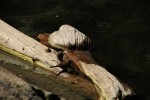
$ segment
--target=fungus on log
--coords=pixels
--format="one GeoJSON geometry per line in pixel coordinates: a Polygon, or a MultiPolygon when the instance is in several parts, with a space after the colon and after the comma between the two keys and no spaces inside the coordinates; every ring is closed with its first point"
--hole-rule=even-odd
{"type": "MultiPolygon", "coordinates": [[[[58,47],[63,49],[63,53],[68,57],[69,57],[76,67],[80,69],[80,71],[86,75],[87,77],[91,79],[99,95],[99,100],[121,100],[125,98],[127,96],[132,95],[132,91],[127,85],[123,85],[115,76],[110,73],[104,68],[96,64],[89,51],[77,50],[69,50],[69,48],[66,48],[67,43],[61,47],[59,46],[61,45],[55,45],[55,41],[51,42],[51,39],[50,41],[50,45],[54,47],[58,47]],[[81,58],[83,58],[90,59],[88,62],[81,58]],[[85,55],[89,55],[87,57],[83,55],[83,57],[82,56],[82,51],[85,55]]],[[[6,51],[10,52],[14,54],[14,53],[20,57],[29,61],[46,69],[56,72],[60,71],[60,68],[56,67],[54,68],[50,68],[50,66],[56,66],[60,63],[61,63],[58,58],[58,54],[55,50],[51,49],[53,51],[49,53],[46,52],[47,47],[43,45],[35,40],[23,34],[7,24],[1,20],[0,21],[0,44],[1,44],[0,48],[6,51]]],[[[73,40],[75,44],[75,48],[81,47],[85,46],[79,43],[87,41],[86,46],[87,44],[92,42],[86,37],[82,42],[82,39],[84,39],[84,34],[80,32],[76,29],[68,25],[63,25],[59,30],[54,32],[56,35],[62,34],[62,36],[60,35],[62,37],[68,34],[72,34],[70,38],[66,38],[69,40],[68,42],[73,48],[74,46],[72,42],[73,40]],[[77,35],[77,38],[73,37],[77,35]],[[78,36],[80,36],[81,34],[81,37],[79,37],[78,36]]],[[[66,39],[64,38],[59,38],[59,40],[55,39],[55,40],[61,42],[61,40],[64,41],[68,41],[63,39],[66,39]]]]}

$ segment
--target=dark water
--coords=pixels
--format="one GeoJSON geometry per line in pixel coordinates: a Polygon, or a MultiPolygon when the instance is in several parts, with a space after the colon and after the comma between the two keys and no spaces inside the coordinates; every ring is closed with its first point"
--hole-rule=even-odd
{"type": "Polygon", "coordinates": [[[135,0],[101,0],[56,0],[26,0],[22,1],[16,0],[0,0],[0,18],[4,20],[16,28],[30,36],[34,38],[40,33],[44,32],[48,32],[50,33],[56,30],[63,24],[69,24],[75,27],[84,33],[88,35],[93,39],[95,47],[92,51],[95,58],[100,64],[106,67],[109,71],[128,84],[134,89],[137,94],[139,99],[146,100],[150,99],[149,95],[150,85],[150,44],[150,33],[149,35],[150,29],[150,20],[148,15],[150,14],[149,1],[135,0]]]}

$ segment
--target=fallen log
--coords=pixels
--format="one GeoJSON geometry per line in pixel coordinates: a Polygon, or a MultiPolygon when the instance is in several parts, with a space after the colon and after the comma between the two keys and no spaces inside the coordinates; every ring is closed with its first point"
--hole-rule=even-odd
{"type": "MultiPolygon", "coordinates": [[[[52,48],[50,53],[46,52],[47,49],[48,48],[35,40],[29,37],[17,30],[12,27],[1,20],[0,21],[0,44],[1,44],[0,48],[17,56],[18,56],[23,59],[27,60],[33,64],[37,65],[43,68],[51,71],[57,74],[58,73],[61,71],[61,68],[56,67],[52,68],[49,67],[51,66],[55,66],[59,64],[60,62],[57,56],[59,54],[53,49],[52,48]]],[[[81,59],[72,58],[71,53],[66,53],[67,56],[71,56],[70,57],[75,64],[77,66],[78,66],[81,71],[92,80],[97,91],[99,95],[99,100],[121,100],[125,98],[125,97],[133,94],[132,90],[126,85],[124,85],[114,76],[105,69],[102,67],[96,64],[87,63],[82,61],[79,60],[81,59]]],[[[70,32],[70,26],[68,27],[64,26],[66,27],[59,30],[56,32],[70,32]]],[[[75,29],[76,31],[74,32],[79,32],[79,31],[75,29]]]]}
{"type": "MultiPolygon", "coordinates": [[[[55,50],[51,49],[51,52],[47,52],[48,47],[45,46],[39,42],[32,38],[28,36],[17,30],[3,21],[1,19],[0,21],[0,49],[5,51],[18,57],[26,61],[31,63],[32,64],[37,66],[35,67],[40,67],[44,69],[50,73],[55,75],[50,76],[57,80],[56,81],[58,85],[63,83],[63,84],[72,90],[74,89],[76,94],[78,91],[79,93],[79,94],[83,95],[83,97],[92,99],[97,100],[98,96],[94,87],[93,83],[88,80],[81,77],[76,76],[65,73],[62,74],[56,79],[56,76],[62,69],[58,67],[50,68],[50,66],[54,66],[58,64],[60,61],[58,60],[57,53],[55,50]],[[62,82],[58,82],[61,80],[62,80],[62,82]],[[75,85],[70,85],[73,84],[75,85]]],[[[31,80],[31,78],[35,78],[32,80],[38,80],[36,75],[32,77],[27,76],[31,74],[29,73],[28,72],[26,76],[25,73],[27,72],[23,71],[21,74],[25,76],[25,77],[29,77],[29,80],[31,80]]],[[[47,89],[45,90],[50,91],[50,86],[48,87],[49,84],[47,84],[42,86],[46,86],[48,88],[42,87],[41,88],[47,89]]],[[[16,71],[18,70],[13,69],[16,74],[20,73],[20,72],[16,71]]],[[[50,83],[48,79],[46,83],[50,83]]],[[[42,80],[46,81],[44,76],[44,79],[42,79],[42,80]]],[[[64,95],[58,92],[58,94],[61,94],[62,96],[64,95]]],[[[75,100],[75,98],[72,98],[72,100],[75,100]]],[[[42,77],[37,77],[41,79],[42,77]]],[[[39,82],[42,83],[44,82],[39,82]]],[[[9,71],[11,71],[10,69],[9,71]]],[[[64,97],[66,97],[65,95],[64,97]]]]}
{"type": "Polygon", "coordinates": [[[57,59],[57,55],[55,51],[53,49],[51,53],[47,53],[46,51],[47,47],[38,42],[32,38],[27,36],[14,28],[11,26],[7,24],[1,20],[0,21],[0,41],[1,49],[5,49],[4,50],[16,55],[23,58],[23,59],[27,60],[32,63],[40,66],[40,65],[49,70],[57,71],[61,69],[55,68],[53,68],[49,69],[49,65],[50,66],[58,65],[56,64],[60,61],[57,59]],[[58,62],[55,62],[56,61],[58,62]]]}
{"type": "MultiPolygon", "coordinates": [[[[47,70],[44,70],[44,69],[33,65],[28,62],[13,55],[4,51],[0,50],[0,66],[4,68],[9,71],[9,72],[14,74],[18,77],[23,79],[25,81],[30,84],[31,87],[36,87],[44,92],[50,92],[50,93],[55,94],[68,100],[85,100],[90,99],[97,100],[98,96],[96,93],[96,91],[92,83],[80,77],[75,77],[68,75],[68,77],[59,77],[47,70]],[[72,98],[73,97],[75,98],[72,98]]],[[[13,80],[14,78],[14,76],[9,75],[8,77],[13,80]]],[[[7,80],[2,83],[7,84],[8,81],[7,80]]],[[[3,88],[7,88],[7,86],[5,84],[3,88]]],[[[0,79],[2,79],[2,75],[1,74],[0,79]]],[[[17,93],[21,92],[19,90],[15,93],[19,92],[17,93]]],[[[1,90],[0,88],[0,92],[4,92],[1,90]]],[[[14,87],[13,87],[11,88],[16,88],[14,87]]],[[[47,93],[45,95],[46,97],[47,93]]],[[[65,74],[64,72],[63,74],[65,74]]]]}

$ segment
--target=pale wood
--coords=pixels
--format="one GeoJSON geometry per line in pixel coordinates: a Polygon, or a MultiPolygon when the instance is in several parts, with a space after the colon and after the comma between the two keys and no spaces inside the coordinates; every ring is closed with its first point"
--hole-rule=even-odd
{"type": "MultiPolygon", "coordinates": [[[[26,57],[22,58],[26,60],[30,59],[29,61],[33,63],[34,63],[31,58],[36,58],[39,60],[35,62],[35,64],[41,66],[46,69],[51,70],[55,72],[58,72],[62,69],[58,68],[49,68],[50,66],[54,66],[58,64],[59,62],[58,58],[57,57],[57,52],[54,51],[56,50],[52,50],[50,53],[46,52],[47,47],[43,45],[35,40],[27,36],[6,23],[4,21],[0,20],[0,48],[3,49],[3,47],[5,51],[11,51],[12,55],[13,53],[17,53],[14,55],[18,55],[21,56],[26,55],[26,57]]],[[[114,76],[101,66],[93,64],[94,65],[83,63],[85,62],[78,62],[82,65],[80,69],[80,70],[92,80],[99,94],[99,100],[115,100],[117,97],[119,92],[121,91],[122,98],[126,97],[128,95],[132,94],[132,92],[130,88],[126,87],[119,82],[115,76],[114,76]]]]}
{"type": "MultiPolygon", "coordinates": [[[[51,49],[52,50],[51,52],[47,52],[48,47],[45,46],[34,39],[24,34],[6,23],[0,19],[0,49],[19,57],[35,65],[37,65],[37,67],[41,67],[44,69],[45,69],[52,74],[55,73],[56,76],[62,69],[58,67],[49,68],[52,66],[59,65],[57,64],[61,62],[58,59],[57,54],[58,54],[55,50],[51,49]],[[35,61],[34,61],[35,59],[39,59],[35,61]]],[[[69,84],[73,82],[75,82],[75,85],[69,85],[68,87],[73,89],[76,87],[77,91],[79,89],[81,89],[80,92],[81,92],[86,96],[92,96],[94,99],[98,97],[95,89],[93,83],[88,80],[83,78],[79,76],[70,75],[66,73],[62,73],[59,77],[59,78],[66,83],[63,83],[67,86],[69,84]],[[76,84],[76,81],[80,81],[78,82],[76,84]]]]}
{"type": "MultiPolygon", "coordinates": [[[[80,70],[92,80],[100,96],[99,100],[117,100],[125,98],[125,97],[130,95],[133,93],[131,89],[126,85],[121,83],[116,77],[109,72],[103,67],[99,65],[97,65],[92,57],[92,56],[87,55],[83,55],[85,54],[84,50],[81,54],[70,52],[67,47],[66,49],[65,47],[64,51],[64,55],[65,53],[75,64],[80,70]],[[83,56],[87,59],[85,61],[81,61],[83,60],[79,58],[83,56]]],[[[56,41],[52,41],[52,44],[57,47],[57,45],[60,46],[66,45],[64,46],[66,47],[70,44],[73,44],[72,41],[75,41],[79,39],[78,37],[82,36],[81,37],[81,39],[84,39],[82,35],[84,33],[82,33],[73,27],[69,25],[62,25],[59,29],[59,30],[52,33],[53,36],[50,35],[51,38],[50,39],[54,37],[55,38],[59,38],[59,40],[57,39],[54,40],[56,41]],[[72,35],[73,33],[74,37],[69,35],[72,35]],[[76,36],[76,35],[78,35],[77,39],[76,36]],[[71,38],[72,37],[74,38],[71,38]],[[64,43],[65,42],[67,43],[64,43]]],[[[78,40],[77,42],[74,42],[74,44],[77,43],[78,45],[78,40]]],[[[81,41],[79,42],[80,44],[81,42],[81,41]]],[[[50,40],[49,42],[51,42],[50,40]]],[[[77,49],[76,51],[78,51],[77,49]]]]}
{"type": "MultiPolygon", "coordinates": [[[[99,100],[121,100],[128,96],[132,95],[134,94],[131,88],[125,84],[121,83],[116,77],[109,72],[103,67],[99,65],[97,65],[94,61],[94,59],[88,57],[93,57],[91,56],[84,56],[84,54],[78,55],[77,56],[74,54],[78,54],[77,53],[69,51],[65,51],[64,54],[65,54],[70,58],[71,58],[76,66],[87,76],[92,80],[98,93],[99,93],[99,100]],[[86,62],[81,59],[80,60],[80,56],[83,56],[87,58],[88,59],[90,59],[90,61],[86,61],[86,62]]],[[[81,53],[85,53],[87,52],[83,52],[81,53]]]]}
{"type": "MultiPolygon", "coordinates": [[[[57,76],[49,71],[48,70],[44,70],[41,68],[36,68],[29,63],[20,59],[16,59],[16,57],[8,53],[4,52],[0,50],[0,60],[2,63],[0,64],[2,67],[6,69],[12,73],[14,73],[20,77],[27,82],[30,83],[31,86],[35,86],[44,90],[44,91],[48,91],[54,94],[56,94],[63,97],[68,100],[83,100],[83,98],[86,100],[86,98],[90,98],[93,100],[97,100],[98,96],[94,87],[89,80],[86,80],[81,77],[75,76],[74,77],[69,75],[66,77],[57,76]],[[79,93],[76,95],[74,94],[79,93]],[[69,92],[69,96],[68,94],[69,92]],[[73,97],[75,98],[72,98],[73,97]]],[[[11,76],[10,79],[12,78],[13,79],[15,77],[11,76]]],[[[1,80],[1,75],[0,78],[1,80]]],[[[65,74],[64,72],[63,74],[65,74]]],[[[7,83],[7,80],[6,81],[7,83]]],[[[4,87],[5,89],[5,86],[4,87]]]]}
{"type": "Polygon", "coordinates": [[[53,49],[51,53],[46,52],[46,51],[48,48],[42,44],[38,42],[34,39],[28,36],[17,30],[3,21],[1,19],[0,21],[0,47],[3,48],[5,47],[6,52],[7,51],[11,51],[11,53],[17,55],[21,57],[21,56],[25,55],[27,56],[22,59],[29,60],[31,62],[36,64],[37,65],[41,65],[46,69],[51,70],[57,73],[62,69],[55,67],[57,68],[50,68],[50,66],[54,66],[58,64],[59,62],[59,60],[57,58],[57,51],[56,53],[53,49]],[[34,62],[30,58],[37,59],[39,60],[34,62]]]}
{"type": "Polygon", "coordinates": [[[132,91],[131,88],[130,88],[126,85],[124,85],[120,82],[119,81],[116,77],[107,71],[107,70],[100,66],[95,64],[87,64],[83,62],[80,62],[82,66],[82,70],[94,83],[98,93],[101,95],[100,98],[100,100],[119,100],[125,98],[127,96],[132,95],[132,91]],[[121,98],[118,97],[121,96],[121,98]]]}

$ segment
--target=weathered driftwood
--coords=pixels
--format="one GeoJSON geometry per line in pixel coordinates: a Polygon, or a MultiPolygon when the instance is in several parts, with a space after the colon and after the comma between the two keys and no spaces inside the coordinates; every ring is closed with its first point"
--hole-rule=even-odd
{"type": "MultiPolygon", "coordinates": [[[[49,68],[49,66],[56,66],[59,61],[57,58],[57,51],[56,53],[53,49],[51,53],[47,53],[46,50],[48,48],[39,43],[35,40],[23,34],[7,24],[1,20],[0,21],[0,40],[1,48],[12,53],[17,53],[15,54],[20,56],[20,57],[25,55],[27,57],[21,57],[24,59],[29,60],[29,61],[38,65],[46,69],[56,72],[60,71],[60,69],[58,68],[49,68]]],[[[88,64],[84,62],[80,62],[79,60],[76,65],[80,66],[80,70],[92,80],[99,94],[99,100],[111,100],[122,99],[127,96],[132,94],[132,92],[130,88],[126,87],[119,82],[116,77],[111,74],[106,70],[102,67],[98,65],[94,64],[88,64]]]]}
{"type": "MultiPolygon", "coordinates": [[[[47,70],[49,73],[54,74],[52,77],[56,78],[56,76],[62,69],[57,67],[51,68],[50,67],[50,66],[54,66],[58,64],[59,62],[59,60],[57,58],[57,53],[55,50],[51,49],[53,51],[49,52],[46,51],[48,48],[42,44],[19,31],[14,28],[6,23],[4,21],[0,20],[0,49],[1,49],[12,54],[25,60],[33,64],[33,65],[37,65],[37,66],[47,70]]],[[[81,92],[81,95],[83,95],[86,97],[88,97],[96,100],[96,99],[98,96],[94,87],[93,83],[88,80],[81,77],[76,76],[63,73],[59,76],[60,80],[62,80],[64,84],[68,85],[68,88],[71,88],[77,90],[76,92],[81,92]],[[74,83],[74,85],[69,85],[72,83],[74,83]]],[[[46,84],[44,85],[46,87],[51,84],[46,84]]],[[[35,78],[37,77],[33,76],[29,78],[35,78]]],[[[22,71],[23,75],[25,75],[24,71],[23,73],[22,71]]],[[[13,69],[14,71],[12,72],[17,72],[13,69]]],[[[46,90],[49,89],[48,87],[46,90]]],[[[19,72],[15,73],[18,74],[18,73],[19,72]]],[[[29,73],[28,73],[29,75],[31,74],[29,73]]],[[[44,81],[46,81],[45,78],[44,81]]],[[[48,83],[50,81],[46,82],[48,83]]],[[[58,81],[57,85],[59,83],[58,81]]],[[[52,90],[47,90],[50,91],[52,90]]],[[[40,78],[39,76],[38,78],[40,78]]],[[[42,78],[41,80],[43,80],[42,78]]],[[[72,100],[74,100],[73,98],[72,100]]],[[[28,75],[27,76],[28,78],[28,75]]]]}
{"type": "Polygon", "coordinates": [[[23,57],[23,59],[30,61],[30,62],[40,66],[41,65],[45,68],[54,71],[60,71],[60,69],[58,68],[53,68],[49,69],[49,65],[50,66],[58,65],[56,64],[60,61],[57,59],[57,55],[55,51],[53,49],[51,53],[46,53],[47,47],[38,42],[32,38],[29,37],[17,30],[11,26],[5,23],[4,21],[0,20],[0,47],[6,51],[11,51],[10,53],[17,55],[20,57],[23,57]]]}
{"type": "MultiPolygon", "coordinates": [[[[42,90],[46,97],[48,98],[47,92],[50,92],[59,96],[60,98],[60,96],[68,100],[86,100],[88,99],[97,100],[98,96],[93,84],[89,83],[91,82],[80,77],[76,77],[72,78],[71,76],[65,77],[59,77],[49,71],[39,67],[35,67],[35,66],[15,56],[0,50],[0,66],[6,69],[11,73],[13,73],[19,77],[20,77],[25,81],[30,84],[31,87],[35,87],[36,85],[36,88],[42,90]],[[46,91],[46,95],[45,93],[46,91]],[[87,84],[88,83],[90,84],[87,84]],[[72,98],[73,97],[75,98],[72,98]]],[[[3,75],[1,72],[0,80],[4,82],[1,82],[0,81],[0,86],[2,84],[2,88],[6,88],[4,89],[10,88],[6,85],[8,82],[8,86],[9,84],[8,80],[1,80],[3,75]]],[[[14,91],[10,91],[12,92],[18,93],[17,97],[20,99],[19,96],[20,90],[17,89],[16,92],[14,91]]],[[[8,78],[12,80],[14,79],[14,76],[8,75],[8,78]]],[[[13,87],[9,87],[13,90],[15,90],[15,87],[11,86],[13,87]]],[[[3,92],[1,89],[0,87],[0,92],[3,92]]],[[[65,74],[64,72],[63,74],[65,74]]],[[[10,96],[6,96],[8,97],[10,96]]],[[[8,99],[10,98],[6,98],[8,99]]],[[[1,96],[1,93],[0,94],[1,96]]]]}
{"type": "Polygon", "coordinates": [[[89,38],[79,31],[73,27],[69,25],[63,25],[58,29],[60,30],[53,32],[55,33],[50,34],[49,42],[53,47],[62,49],[63,50],[65,55],[70,58],[75,65],[87,76],[92,80],[100,96],[100,99],[103,100],[123,99],[124,98],[127,96],[132,94],[132,90],[127,86],[122,84],[118,79],[101,66],[97,65],[95,61],[89,51],[81,49],[85,47],[87,48],[91,48],[87,46],[91,46],[91,42],[89,38]],[[68,49],[73,46],[77,49],[72,50],[68,49]]]}

